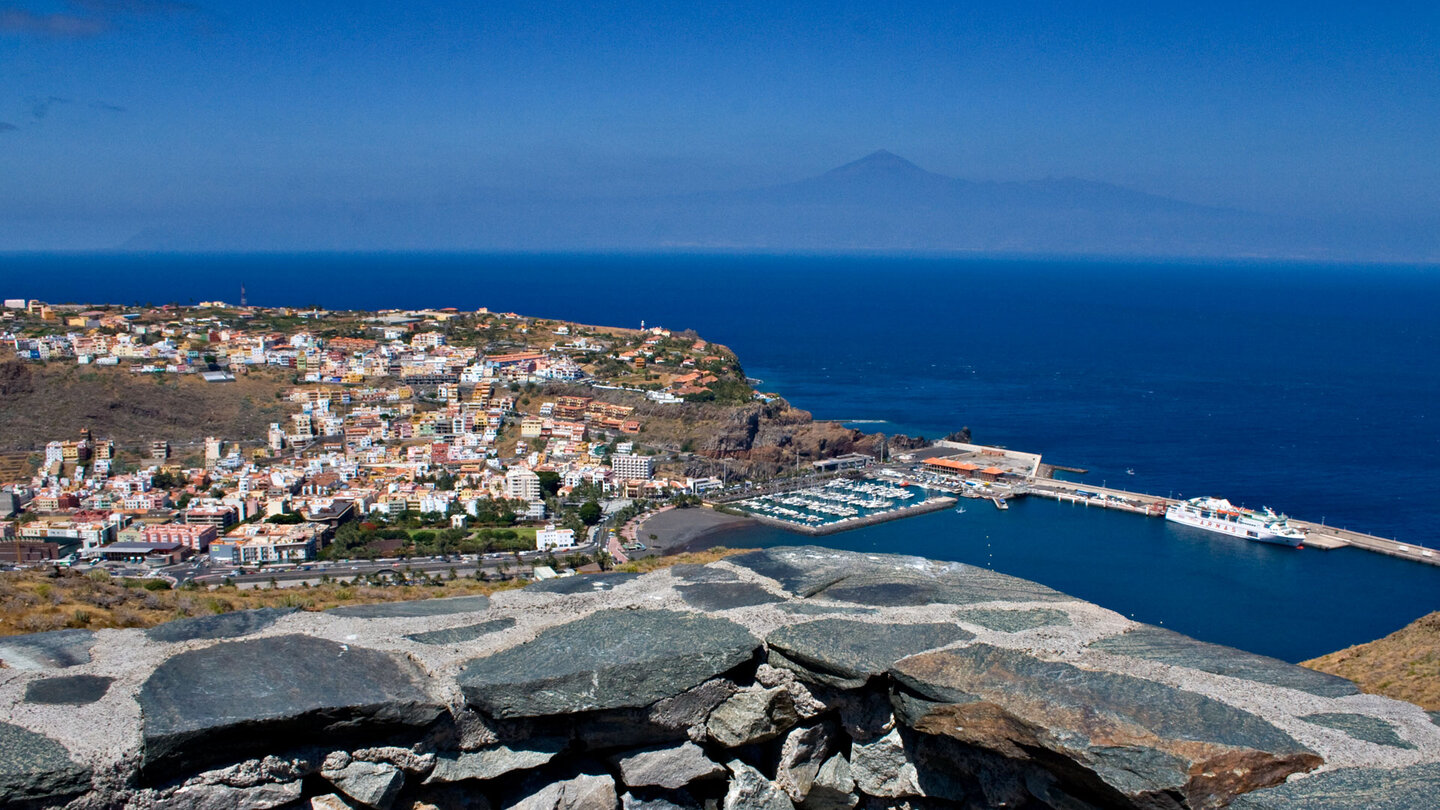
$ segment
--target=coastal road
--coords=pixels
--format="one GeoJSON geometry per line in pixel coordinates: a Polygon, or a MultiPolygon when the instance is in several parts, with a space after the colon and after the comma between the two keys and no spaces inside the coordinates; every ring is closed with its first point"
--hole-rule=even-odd
{"type": "MultiPolygon", "coordinates": [[[[546,556],[542,551],[521,552],[518,562],[514,553],[494,553],[487,555],[451,555],[446,557],[391,558],[374,560],[322,561],[304,563],[295,568],[277,569],[255,569],[236,575],[233,566],[184,564],[161,569],[155,573],[174,579],[178,585],[191,580],[203,584],[219,584],[228,578],[240,587],[252,587],[269,584],[272,579],[280,586],[298,586],[303,582],[316,583],[326,576],[333,580],[347,580],[383,572],[423,572],[430,575],[447,575],[452,568],[458,576],[471,576],[478,570],[497,575],[502,564],[512,576],[522,569],[530,569],[546,556]]],[[[556,556],[561,557],[576,553],[593,556],[598,549],[593,543],[559,551],[556,556]]]]}

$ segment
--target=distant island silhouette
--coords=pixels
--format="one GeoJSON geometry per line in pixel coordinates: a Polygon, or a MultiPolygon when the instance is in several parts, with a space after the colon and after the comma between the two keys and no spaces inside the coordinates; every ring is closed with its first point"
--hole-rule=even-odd
{"type": "Polygon", "coordinates": [[[741,190],[653,196],[581,196],[475,189],[424,202],[377,199],[299,209],[283,206],[261,210],[194,212],[148,227],[118,246],[121,250],[546,250],[561,251],[614,250],[859,251],[1379,261],[1432,261],[1440,258],[1440,235],[1424,229],[1314,221],[1190,203],[1103,182],[1071,178],[978,182],[936,174],[882,149],[817,176],[793,182],[741,190]]]}

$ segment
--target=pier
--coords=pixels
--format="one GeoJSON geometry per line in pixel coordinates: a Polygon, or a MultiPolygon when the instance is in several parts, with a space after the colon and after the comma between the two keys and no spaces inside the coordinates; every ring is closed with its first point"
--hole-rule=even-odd
{"type": "MultiPolygon", "coordinates": [[[[1031,495],[1084,506],[1117,510],[1163,519],[1169,507],[1180,499],[1052,478],[1055,471],[1084,472],[1075,468],[1043,463],[1039,454],[941,440],[928,447],[900,453],[893,462],[869,465],[862,471],[850,471],[846,477],[913,486],[948,494],[909,506],[812,526],[738,507],[741,500],[793,491],[836,479],[835,473],[782,482],[717,499],[711,503],[764,523],[813,536],[823,535],[944,508],[958,503],[958,498],[990,500],[999,510],[1008,508],[1007,500],[1031,495]]],[[[1327,551],[1349,547],[1440,567],[1440,550],[1291,517],[1289,523],[1306,532],[1303,547],[1327,551]]]]}
{"type": "MultiPolygon", "coordinates": [[[[1163,517],[1167,508],[1178,500],[1172,498],[1052,479],[1030,478],[1022,491],[1027,494],[1095,507],[1121,510],[1153,517],[1163,517]],[[1092,493],[1100,497],[1088,497],[1079,493],[1092,493]]],[[[1327,551],[1345,547],[1352,547],[1422,563],[1440,566],[1440,551],[1417,545],[1291,518],[1292,524],[1306,531],[1305,547],[1327,551]]]]}

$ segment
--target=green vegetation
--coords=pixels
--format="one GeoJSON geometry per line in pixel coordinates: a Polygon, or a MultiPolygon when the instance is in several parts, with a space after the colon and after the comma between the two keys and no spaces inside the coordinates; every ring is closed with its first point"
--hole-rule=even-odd
{"type": "Polygon", "coordinates": [[[381,527],[371,523],[352,522],[341,526],[332,542],[319,556],[323,559],[373,559],[386,556],[408,557],[460,553],[469,554],[535,550],[535,529],[527,527],[505,528],[483,528],[473,531],[455,528],[436,530],[381,527]]]}
{"type": "Polygon", "coordinates": [[[600,520],[602,516],[602,509],[599,503],[594,500],[588,500],[579,507],[578,515],[585,526],[592,526],[597,524],[600,520]]]}
{"type": "Polygon", "coordinates": [[[281,525],[295,525],[306,522],[304,518],[301,514],[293,512],[285,512],[272,515],[265,519],[266,523],[281,525]]]}

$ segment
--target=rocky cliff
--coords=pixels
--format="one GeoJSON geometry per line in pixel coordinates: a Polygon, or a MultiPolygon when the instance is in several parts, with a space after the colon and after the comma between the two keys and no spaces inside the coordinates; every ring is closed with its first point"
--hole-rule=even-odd
{"type": "Polygon", "coordinates": [[[178,621],[146,630],[66,631],[1,639],[0,805],[16,807],[129,808],[806,808],[1055,808],[1431,808],[1440,792],[1440,727],[1418,706],[1358,692],[1350,681],[1146,626],[1033,583],[956,563],[798,548],[753,552],[704,566],[554,580],[499,595],[339,608],[322,614],[269,609],[178,621]]]}

